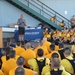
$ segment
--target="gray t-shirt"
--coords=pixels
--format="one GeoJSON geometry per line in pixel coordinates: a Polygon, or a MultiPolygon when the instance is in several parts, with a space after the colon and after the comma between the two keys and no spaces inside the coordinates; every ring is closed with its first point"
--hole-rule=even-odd
{"type": "Polygon", "coordinates": [[[19,17],[18,22],[20,22],[19,27],[24,27],[24,24],[25,20],[21,18],[20,19],[19,17]]]}

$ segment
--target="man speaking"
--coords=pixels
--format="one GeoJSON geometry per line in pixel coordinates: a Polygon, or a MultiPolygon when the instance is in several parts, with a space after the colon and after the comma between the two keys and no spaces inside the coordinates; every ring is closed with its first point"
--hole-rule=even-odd
{"type": "Polygon", "coordinates": [[[17,24],[18,24],[19,36],[19,40],[23,45],[24,41],[24,37],[25,31],[25,27],[26,25],[27,27],[26,22],[24,18],[23,14],[21,14],[19,19],[18,20],[17,24]]]}

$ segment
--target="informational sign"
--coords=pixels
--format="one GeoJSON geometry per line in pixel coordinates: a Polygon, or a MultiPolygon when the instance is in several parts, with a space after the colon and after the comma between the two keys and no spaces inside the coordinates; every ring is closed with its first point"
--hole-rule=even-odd
{"type": "MultiPolygon", "coordinates": [[[[25,31],[24,40],[29,40],[27,41],[36,40],[41,40],[43,37],[43,29],[38,29],[34,28],[36,29],[26,29],[25,31]]],[[[15,40],[18,41],[19,39],[19,35],[18,30],[15,30],[15,40]]]]}

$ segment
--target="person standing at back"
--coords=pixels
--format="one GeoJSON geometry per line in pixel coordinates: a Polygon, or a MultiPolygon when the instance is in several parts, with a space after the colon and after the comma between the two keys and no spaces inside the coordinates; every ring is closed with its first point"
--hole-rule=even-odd
{"type": "Polygon", "coordinates": [[[24,37],[25,31],[25,27],[26,25],[27,27],[26,22],[24,18],[23,14],[21,14],[19,19],[18,20],[17,25],[18,23],[19,29],[18,27],[19,31],[19,41],[23,43],[22,44],[24,43],[24,37]]]}

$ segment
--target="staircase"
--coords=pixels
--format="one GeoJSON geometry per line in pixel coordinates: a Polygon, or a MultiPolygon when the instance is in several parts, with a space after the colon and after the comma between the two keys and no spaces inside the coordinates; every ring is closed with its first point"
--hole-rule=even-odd
{"type": "Polygon", "coordinates": [[[67,19],[52,9],[40,1],[38,0],[5,0],[8,2],[12,4],[20,9],[33,17],[43,23],[45,23],[49,25],[52,29],[56,29],[61,30],[61,26],[60,28],[59,23],[63,20],[64,20],[67,27],[70,28],[71,24],[71,22],[67,19]],[[56,15],[56,17],[57,23],[55,24],[54,22],[50,21],[50,18],[56,15]]]}

